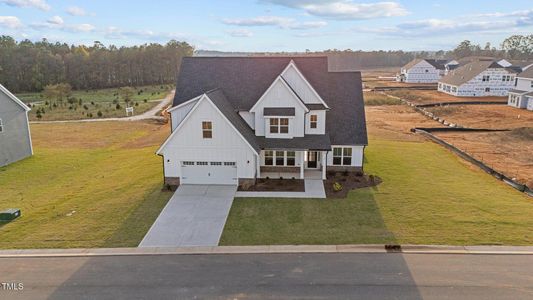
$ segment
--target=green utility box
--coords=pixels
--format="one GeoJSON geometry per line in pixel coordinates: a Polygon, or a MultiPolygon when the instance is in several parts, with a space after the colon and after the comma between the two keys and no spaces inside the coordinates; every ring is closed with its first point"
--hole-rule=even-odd
{"type": "Polygon", "coordinates": [[[0,211],[0,221],[11,221],[15,219],[21,215],[20,209],[6,209],[8,210],[0,211]]]}

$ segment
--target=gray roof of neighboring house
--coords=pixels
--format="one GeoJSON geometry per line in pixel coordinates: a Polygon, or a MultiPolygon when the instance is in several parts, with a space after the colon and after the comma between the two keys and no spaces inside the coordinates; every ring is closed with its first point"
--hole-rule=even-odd
{"type": "Polygon", "coordinates": [[[295,108],[293,107],[279,107],[269,108],[265,107],[263,110],[263,115],[266,116],[295,116],[295,108]]]}
{"type": "Polygon", "coordinates": [[[523,96],[532,97],[533,97],[533,92],[530,92],[526,94],[523,96]]]}
{"type": "Polygon", "coordinates": [[[442,70],[446,69],[445,68],[445,64],[450,61],[448,60],[426,59],[414,59],[402,68],[409,69],[413,67],[422,61],[425,61],[430,64],[437,69],[442,70]]]}
{"type": "Polygon", "coordinates": [[[300,71],[330,108],[327,113],[326,122],[326,130],[329,134],[332,143],[339,145],[368,145],[362,88],[361,72],[328,72],[328,57],[280,57],[270,56],[268,57],[185,57],[182,62],[176,88],[176,92],[173,104],[175,106],[216,88],[220,88],[234,111],[243,110],[249,110],[259,99],[292,60],[293,60],[300,71]]]}
{"type": "Polygon", "coordinates": [[[527,91],[519,90],[515,89],[511,89],[507,92],[510,93],[519,94],[523,94],[527,93],[527,91]]]}
{"type": "Polygon", "coordinates": [[[531,67],[522,72],[517,75],[517,77],[533,79],[533,67],[531,67]]]}
{"type": "Polygon", "coordinates": [[[303,137],[297,137],[290,139],[276,139],[261,137],[256,137],[262,149],[281,150],[287,149],[294,150],[306,150],[331,151],[331,143],[329,135],[325,134],[326,135],[307,135],[303,137]]]}
{"type": "Polygon", "coordinates": [[[255,150],[259,153],[260,147],[252,130],[240,115],[234,110],[232,106],[227,100],[222,90],[220,89],[216,89],[205,93],[208,97],[214,104],[226,117],[229,121],[244,138],[251,146],[255,150]]]}
{"type": "Polygon", "coordinates": [[[504,68],[496,62],[491,60],[477,60],[479,61],[474,61],[449,72],[446,76],[442,77],[439,82],[456,86],[459,86],[469,81],[481,73],[489,68],[504,68]]]}
{"type": "Polygon", "coordinates": [[[310,110],[326,110],[329,109],[322,104],[305,104],[306,107],[310,110]]]}

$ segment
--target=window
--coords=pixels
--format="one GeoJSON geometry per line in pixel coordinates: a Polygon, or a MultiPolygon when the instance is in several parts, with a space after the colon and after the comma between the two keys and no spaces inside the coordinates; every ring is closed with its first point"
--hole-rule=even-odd
{"type": "Polygon", "coordinates": [[[194,162],[192,161],[185,161],[181,164],[183,164],[183,166],[190,166],[194,165],[194,162]]]}
{"type": "Polygon", "coordinates": [[[275,163],[276,161],[276,166],[283,166],[284,164],[284,151],[276,151],[275,156],[276,154],[275,163]]]}
{"type": "Polygon", "coordinates": [[[202,130],[203,138],[206,139],[211,139],[212,137],[212,122],[210,121],[203,121],[202,124],[202,130]]]}
{"type": "Polygon", "coordinates": [[[339,147],[337,148],[333,148],[333,165],[340,165],[347,166],[351,165],[352,159],[352,148],[348,147],[343,148],[339,147]]]}
{"type": "Polygon", "coordinates": [[[289,166],[295,166],[295,152],[293,151],[288,151],[287,154],[287,158],[286,165],[289,166]]]}
{"type": "Polygon", "coordinates": [[[210,165],[213,166],[222,166],[222,162],[211,162],[210,165]]]}
{"type": "Polygon", "coordinates": [[[224,166],[234,166],[237,164],[234,162],[224,162],[224,166]]]}
{"type": "Polygon", "coordinates": [[[318,118],[318,116],[316,115],[311,115],[310,118],[310,128],[317,128],[318,118]]]}
{"type": "Polygon", "coordinates": [[[202,162],[200,161],[195,163],[197,164],[195,165],[200,166],[207,166],[208,164],[208,162],[202,162]]]}
{"type": "Polygon", "coordinates": [[[482,80],[483,82],[490,81],[490,76],[488,75],[483,75],[482,80]]]}
{"type": "Polygon", "coordinates": [[[265,165],[268,166],[273,166],[274,164],[274,155],[273,151],[265,151],[265,165]]]}
{"type": "Polygon", "coordinates": [[[289,119],[287,118],[271,118],[270,121],[270,133],[277,134],[288,134],[289,130],[289,119]]]}
{"type": "MultiPolygon", "coordinates": [[[[530,82],[530,87],[533,88],[533,81],[530,82]]],[[[1,120],[0,120],[1,121],[1,120]]],[[[0,122],[1,123],[1,122],[0,122]]]]}
{"type": "Polygon", "coordinates": [[[4,126],[1,118],[0,121],[0,132],[1,134],[4,130],[4,126]]]}
{"type": "Polygon", "coordinates": [[[485,92],[490,92],[490,88],[488,86],[486,89],[485,87],[485,92]]]}
{"type": "Polygon", "coordinates": [[[427,69],[426,68],[425,73],[428,73],[430,71],[427,69]]]}

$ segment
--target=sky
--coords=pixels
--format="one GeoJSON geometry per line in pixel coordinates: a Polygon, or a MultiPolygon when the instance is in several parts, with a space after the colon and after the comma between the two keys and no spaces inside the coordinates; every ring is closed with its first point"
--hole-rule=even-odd
{"type": "Polygon", "coordinates": [[[317,51],[329,49],[430,51],[452,49],[460,42],[467,39],[484,46],[488,41],[497,48],[505,38],[514,34],[533,34],[533,0],[498,1],[476,0],[450,0],[446,1],[418,0],[393,1],[349,0],[244,0],[240,1],[204,0],[188,1],[156,0],[152,1],[100,0],[83,1],[79,0],[58,1],[54,0],[0,0],[0,35],[9,35],[18,40],[27,39],[37,41],[46,38],[50,41],[92,45],[96,40],[106,45],[132,45],[157,42],[165,43],[172,39],[191,43],[197,49],[227,51],[317,51]]]}

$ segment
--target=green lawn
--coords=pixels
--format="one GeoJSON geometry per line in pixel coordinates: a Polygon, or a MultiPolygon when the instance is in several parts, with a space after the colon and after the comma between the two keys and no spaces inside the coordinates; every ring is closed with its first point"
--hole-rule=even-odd
{"type": "MultiPolygon", "coordinates": [[[[44,121],[81,119],[98,117],[98,110],[102,114],[101,118],[112,117],[125,117],[125,102],[119,97],[119,88],[109,88],[111,89],[88,90],[74,90],[71,97],[76,98],[75,103],[68,103],[65,98],[63,106],[55,106],[46,105],[47,99],[43,98],[41,93],[17,93],[16,96],[26,103],[33,103],[32,112],[31,110],[29,116],[32,121],[40,120],[44,121]],[[37,112],[39,108],[44,108],[45,113],[41,115],[41,119],[37,119],[37,112]],[[117,103],[121,105],[117,109],[117,103]]],[[[135,88],[135,92],[132,98],[132,104],[135,110],[135,114],[139,114],[149,110],[157,104],[154,100],[164,99],[173,88],[173,85],[157,85],[155,86],[144,86],[135,88]]]]}
{"type": "Polygon", "coordinates": [[[168,132],[168,128],[153,124],[137,122],[117,122],[97,124],[38,124],[32,126],[35,156],[0,169],[0,209],[20,208],[23,216],[10,223],[0,225],[0,248],[52,248],[137,246],[172,194],[162,190],[162,175],[161,158],[154,154],[161,140],[168,132]]]}
{"type": "Polygon", "coordinates": [[[472,245],[477,244],[533,245],[533,199],[517,191],[473,167],[467,165],[451,153],[437,145],[429,142],[409,142],[393,141],[371,138],[366,153],[366,172],[380,176],[385,181],[376,188],[368,188],[350,192],[348,198],[340,200],[250,199],[236,199],[234,203],[222,237],[222,245],[289,244],[338,244],[379,243],[472,245]]]}

